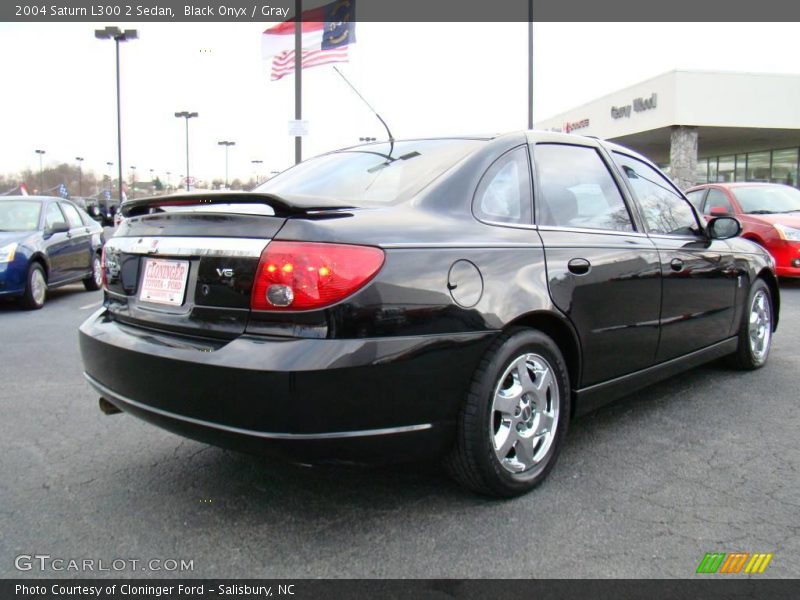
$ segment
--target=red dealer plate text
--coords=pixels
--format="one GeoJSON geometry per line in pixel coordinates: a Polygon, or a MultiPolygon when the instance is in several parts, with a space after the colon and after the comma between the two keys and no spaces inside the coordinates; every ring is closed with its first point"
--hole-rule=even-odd
{"type": "Polygon", "coordinates": [[[139,296],[140,301],[150,302],[178,306],[182,305],[185,293],[185,288],[189,270],[189,261],[181,261],[154,259],[146,259],[142,284],[139,296]]]}

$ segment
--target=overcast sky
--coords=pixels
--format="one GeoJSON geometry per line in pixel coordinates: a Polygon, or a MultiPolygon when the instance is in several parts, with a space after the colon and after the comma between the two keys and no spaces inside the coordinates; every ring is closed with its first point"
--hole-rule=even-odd
{"type": "MultiPolygon", "coordinates": [[[[185,170],[184,120],[173,117],[175,111],[198,111],[200,116],[190,122],[191,174],[205,180],[224,177],[224,149],[216,144],[223,139],[237,142],[230,150],[230,178],[248,179],[255,174],[251,159],[263,160],[261,175],[293,164],[293,138],[288,137],[287,122],[294,116],[293,75],[272,83],[260,53],[260,36],[267,23],[151,24],[126,24],[139,30],[140,39],[122,46],[123,162],[126,178],[135,164],[138,180],[149,179],[150,168],[163,179],[170,170],[173,184],[185,170]]],[[[503,132],[527,127],[527,25],[523,23],[358,23],[350,62],[339,66],[388,123],[396,138],[467,133],[503,132]]],[[[536,23],[534,116],[537,121],[674,68],[799,73],[797,45],[800,24],[536,23]]],[[[92,32],[102,24],[0,24],[0,45],[4,84],[0,104],[0,173],[39,167],[34,148],[46,149],[46,165],[73,161],[77,155],[85,157],[84,167],[100,174],[107,172],[106,161],[117,161],[113,42],[96,40],[92,32]]],[[[304,140],[304,157],[356,143],[360,136],[386,137],[380,124],[329,65],[304,71],[304,117],[310,121],[310,136],[304,140]]]]}

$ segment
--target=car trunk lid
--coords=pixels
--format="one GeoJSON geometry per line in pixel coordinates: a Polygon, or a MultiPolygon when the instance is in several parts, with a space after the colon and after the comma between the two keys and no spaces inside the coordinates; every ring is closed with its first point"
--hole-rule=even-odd
{"type": "Polygon", "coordinates": [[[124,203],[121,210],[125,219],[104,249],[104,272],[106,284],[106,306],[112,318],[134,326],[199,337],[232,339],[245,331],[250,311],[251,292],[261,253],[289,218],[304,217],[321,218],[346,206],[301,206],[268,194],[230,193],[226,194],[196,194],[134,200],[124,203]]]}

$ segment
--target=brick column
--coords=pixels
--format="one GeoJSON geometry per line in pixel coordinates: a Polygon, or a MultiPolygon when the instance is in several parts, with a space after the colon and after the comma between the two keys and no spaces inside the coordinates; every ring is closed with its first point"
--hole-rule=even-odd
{"type": "Polygon", "coordinates": [[[696,176],[698,145],[698,135],[696,127],[680,126],[674,126],[671,131],[670,142],[670,170],[671,178],[680,189],[684,190],[694,185],[696,176]]]}

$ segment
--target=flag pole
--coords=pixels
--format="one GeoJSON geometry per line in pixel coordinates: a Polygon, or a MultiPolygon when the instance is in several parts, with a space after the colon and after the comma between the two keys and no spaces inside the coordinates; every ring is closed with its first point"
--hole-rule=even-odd
{"type": "Polygon", "coordinates": [[[533,130],[533,0],[529,0],[528,7],[528,14],[529,18],[528,25],[528,129],[533,130]]]}
{"type": "MultiPolygon", "coordinates": [[[[301,79],[302,69],[302,0],[295,0],[295,56],[294,54],[295,62],[295,120],[302,120],[302,83],[301,79]]],[[[302,136],[296,134],[295,139],[295,164],[302,162],[302,136]]]]}

